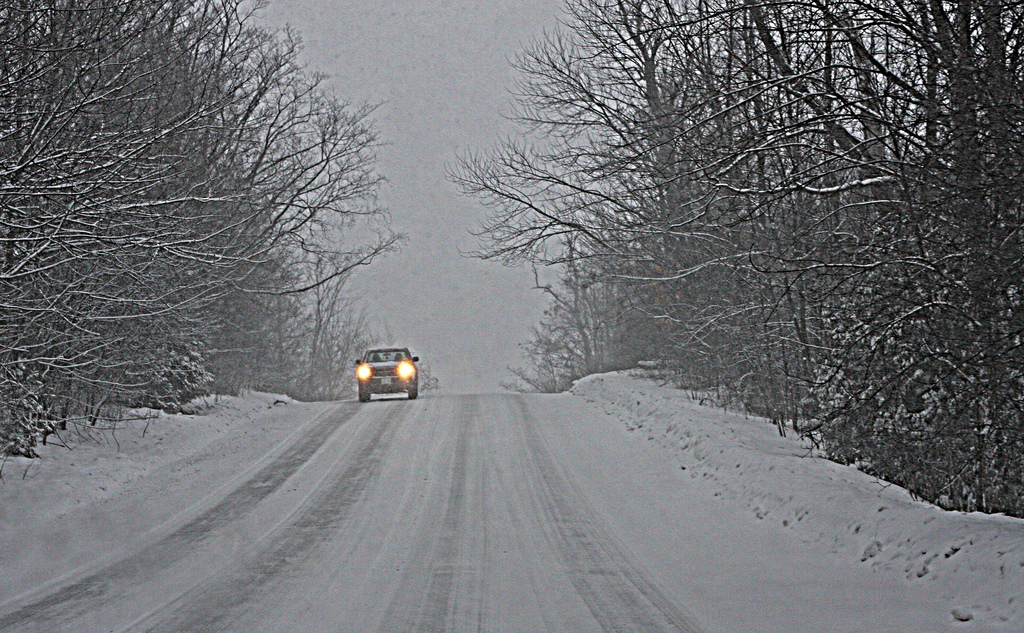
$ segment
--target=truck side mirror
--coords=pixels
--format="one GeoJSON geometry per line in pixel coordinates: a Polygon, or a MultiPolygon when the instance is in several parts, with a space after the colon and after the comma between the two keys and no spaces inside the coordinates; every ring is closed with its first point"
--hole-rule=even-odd
{"type": "Polygon", "coordinates": [[[412,359],[413,362],[417,362],[419,361],[419,357],[417,356],[413,356],[412,359]]]}
{"type": "Polygon", "coordinates": [[[355,361],[355,365],[358,366],[363,362],[359,359],[358,359],[356,360],[355,361]]]}

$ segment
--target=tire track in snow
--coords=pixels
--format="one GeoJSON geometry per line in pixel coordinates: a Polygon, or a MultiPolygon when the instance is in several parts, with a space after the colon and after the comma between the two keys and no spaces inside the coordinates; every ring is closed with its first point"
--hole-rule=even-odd
{"type": "Polygon", "coordinates": [[[16,609],[0,616],[0,631],[9,631],[20,625],[31,623],[47,631],[46,623],[55,626],[108,605],[138,585],[155,577],[159,572],[176,564],[198,549],[219,528],[236,521],[250,513],[255,505],[275,492],[344,424],[360,409],[355,403],[346,403],[327,413],[282,453],[206,511],[144,549],[16,609]]]}
{"type": "Polygon", "coordinates": [[[701,627],[672,603],[638,566],[629,560],[608,529],[585,499],[561,473],[545,447],[534,418],[520,395],[514,399],[521,414],[526,448],[529,454],[523,462],[533,471],[530,481],[537,499],[553,532],[553,539],[572,584],[603,631],[612,632],[634,631],[647,633],[658,632],[703,633],[701,627]]]}
{"type": "MultiPolygon", "coordinates": [[[[455,612],[457,605],[454,601],[457,577],[460,570],[458,564],[461,537],[466,511],[466,487],[470,430],[478,409],[478,399],[474,396],[465,396],[456,417],[457,435],[451,470],[451,483],[447,504],[430,560],[424,568],[431,574],[424,594],[421,585],[423,575],[411,573],[416,569],[408,570],[388,608],[380,632],[400,631],[437,632],[450,630],[450,616],[455,612]],[[414,600],[417,595],[423,596],[418,602],[414,600]]],[[[420,550],[425,553],[429,551],[430,543],[424,543],[420,550]]]]}
{"type": "Polygon", "coordinates": [[[240,565],[189,592],[128,628],[153,633],[185,631],[221,631],[231,628],[249,604],[259,602],[260,596],[269,591],[295,571],[314,554],[320,545],[334,537],[345,526],[351,509],[381,473],[388,450],[404,417],[411,409],[403,403],[392,407],[382,421],[368,423],[366,433],[370,437],[363,441],[350,464],[311,493],[294,516],[276,530],[269,542],[252,554],[240,565]]]}
{"type": "MultiPolygon", "coordinates": [[[[478,507],[478,540],[477,547],[478,565],[474,581],[476,590],[475,611],[475,623],[477,633],[481,633],[488,630],[489,608],[488,601],[491,596],[491,589],[488,577],[490,570],[488,555],[489,539],[488,524],[490,520],[490,501],[488,497],[489,474],[490,470],[486,454],[481,449],[478,454],[479,468],[479,475],[477,481],[476,497],[474,502],[478,507]]],[[[477,443],[481,448],[483,443],[477,443]]]]}
{"type": "Polygon", "coordinates": [[[452,487],[442,526],[437,550],[433,559],[431,580],[428,586],[426,604],[415,629],[420,633],[448,630],[447,623],[450,612],[454,610],[452,600],[455,587],[461,530],[465,513],[466,499],[466,487],[469,435],[469,428],[477,410],[477,401],[475,397],[460,413],[458,435],[454,458],[452,487]]]}

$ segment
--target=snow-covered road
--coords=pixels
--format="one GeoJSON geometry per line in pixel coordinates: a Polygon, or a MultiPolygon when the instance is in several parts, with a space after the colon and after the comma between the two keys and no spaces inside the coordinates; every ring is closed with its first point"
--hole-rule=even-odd
{"type": "Polygon", "coordinates": [[[90,569],[4,605],[1,631],[297,631],[586,630],[701,631],[676,598],[665,594],[586,498],[584,482],[573,481],[551,454],[541,424],[520,397],[471,395],[339,405],[321,415],[283,451],[213,504],[119,560],[90,569]]]}
{"type": "MultiPolygon", "coordinates": [[[[6,556],[0,588],[0,631],[853,631],[1013,630],[952,619],[948,599],[926,586],[884,574],[845,555],[840,545],[795,538],[792,528],[775,529],[721,492],[723,478],[696,477],[679,467],[677,456],[643,434],[628,431],[620,413],[602,411],[616,403],[590,386],[589,397],[494,394],[425,396],[413,402],[403,399],[269,407],[262,455],[235,452],[210,459],[191,476],[204,487],[202,496],[153,483],[167,478],[154,473],[148,483],[175,507],[165,515],[114,499],[99,501],[123,544],[94,535],[94,560],[12,578],[11,572],[40,566],[6,556]],[[146,527],[144,516],[161,519],[146,527]]],[[[78,514],[96,517],[95,507],[52,519],[64,525],[78,514]]],[[[75,559],[73,539],[66,537],[68,559],[75,559]]]]}

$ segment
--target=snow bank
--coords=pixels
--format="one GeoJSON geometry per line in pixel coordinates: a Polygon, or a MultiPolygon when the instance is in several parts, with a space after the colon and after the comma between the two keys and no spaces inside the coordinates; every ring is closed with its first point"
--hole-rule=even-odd
{"type": "Polygon", "coordinates": [[[602,407],[606,414],[622,419],[628,428],[673,453],[685,473],[715,490],[715,494],[747,509],[753,521],[764,523],[765,529],[781,530],[811,547],[922,589],[950,605],[950,617],[956,621],[991,625],[1001,630],[1024,631],[1024,520],[995,515],[955,513],[915,500],[905,489],[819,457],[807,444],[796,439],[779,437],[777,429],[762,418],[749,417],[697,405],[682,391],[660,384],[637,373],[622,372],[590,376],[578,381],[569,393],[602,407]]]}
{"type": "Polygon", "coordinates": [[[130,546],[246,471],[326,407],[324,403],[301,404],[285,396],[251,392],[241,397],[222,396],[192,403],[185,409],[196,414],[169,414],[154,410],[137,411],[138,419],[122,421],[114,431],[95,432],[88,428],[68,430],[39,448],[39,459],[11,458],[4,464],[0,486],[0,603],[11,596],[130,546]]]}

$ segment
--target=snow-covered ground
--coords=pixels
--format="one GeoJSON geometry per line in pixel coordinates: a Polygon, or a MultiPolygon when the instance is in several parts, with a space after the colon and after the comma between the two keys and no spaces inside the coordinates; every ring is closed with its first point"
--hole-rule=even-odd
{"type": "MultiPolygon", "coordinates": [[[[817,456],[808,445],[794,438],[783,438],[766,420],[699,406],[684,392],[626,372],[591,376],[577,382],[570,393],[602,409],[611,418],[621,420],[628,430],[671,456],[691,482],[688,486],[720,500],[730,508],[744,510],[748,520],[773,533],[783,533],[799,545],[841,565],[867,568],[881,586],[894,584],[920,606],[922,621],[945,621],[968,630],[1024,631],[1024,520],[1001,516],[946,511],[915,499],[902,488],[817,456]]],[[[885,612],[908,608],[882,597],[875,606],[883,621],[885,612]]],[[[898,620],[902,613],[894,611],[891,620],[898,620]]],[[[725,511],[726,520],[737,515],[725,511]]],[[[807,563],[793,559],[795,567],[807,563]]],[[[879,630],[866,625],[862,630],[879,630]]]]}
{"type": "Polygon", "coordinates": [[[8,460],[0,484],[0,630],[151,630],[495,630],[518,631],[679,630],[752,633],[1024,631],[1024,520],[950,512],[913,500],[906,491],[819,457],[763,420],[696,405],[684,393],[639,376],[617,373],[586,377],[566,395],[429,395],[414,401],[302,404],[263,393],[222,399],[196,415],[168,415],[126,424],[114,436],[66,437],[71,449],[48,445],[39,460],[8,460]],[[665,626],[636,629],[645,620],[665,626]]]}
{"type": "Polygon", "coordinates": [[[0,487],[0,602],[40,583],[48,581],[98,559],[114,557],[153,536],[149,533],[174,523],[180,513],[194,513],[206,497],[214,498],[298,432],[326,407],[323,403],[311,404],[298,403],[285,396],[251,392],[243,397],[210,397],[197,415],[169,414],[158,411],[138,412],[141,418],[121,423],[113,433],[71,429],[38,449],[40,459],[8,458],[3,466],[0,487]]]}

